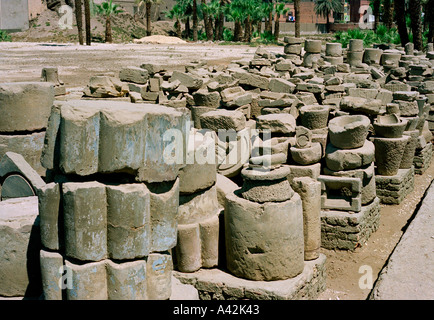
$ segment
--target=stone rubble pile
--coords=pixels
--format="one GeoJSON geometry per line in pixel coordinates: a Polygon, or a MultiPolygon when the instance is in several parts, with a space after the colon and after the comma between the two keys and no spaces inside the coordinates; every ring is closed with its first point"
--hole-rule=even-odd
{"type": "MultiPolygon", "coordinates": [[[[234,61],[227,66],[208,66],[205,61],[194,61],[181,70],[170,71],[163,65],[148,63],[123,68],[118,72],[92,76],[80,99],[68,98],[56,68],[44,67],[41,83],[0,84],[0,117],[7,120],[0,123],[0,178],[2,205],[14,198],[37,196],[40,222],[40,275],[45,299],[170,299],[172,273],[182,282],[194,285],[202,299],[256,298],[260,296],[287,299],[295,297],[315,298],[325,287],[324,257],[319,248],[352,250],[363,245],[379,225],[380,203],[392,204],[401,203],[414,188],[414,174],[423,174],[431,163],[434,104],[433,51],[417,52],[410,43],[403,48],[364,48],[362,40],[351,40],[346,50],[340,44],[286,37],[282,54],[259,47],[252,58],[234,61]],[[63,267],[75,286],[59,286],[59,272],[63,267]],[[40,144],[20,142],[31,139],[38,134],[40,144]]],[[[36,220],[31,212],[28,224],[36,220]]],[[[29,203],[19,205],[25,211],[29,203]]]]}

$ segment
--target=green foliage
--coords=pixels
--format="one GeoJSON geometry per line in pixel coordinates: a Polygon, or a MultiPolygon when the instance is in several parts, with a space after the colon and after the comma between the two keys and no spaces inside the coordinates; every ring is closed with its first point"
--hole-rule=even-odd
{"type": "Polygon", "coordinates": [[[314,9],[316,13],[317,14],[322,16],[326,18],[327,17],[332,13],[330,12],[341,12],[343,9],[342,1],[340,0],[316,0],[315,3],[314,9]]]}
{"type": "Polygon", "coordinates": [[[117,14],[123,12],[123,10],[119,8],[119,5],[113,3],[112,0],[108,1],[106,1],[100,4],[96,4],[96,11],[99,15],[106,16],[116,15],[117,14]]]}
{"type": "Polygon", "coordinates": [[[234,37],[234,35],[233,31],[229,28],[227,28],[225,27],[223,31],[223,40],[226,41],[233,41],[234,37]]]}
{"type": "Polygon", "coordinates": [[[0,42],[10,42],[12,41],[11,37],[6,31],[0,30],[0,42]]]}
{"type": "Polygon", "coordinates": [[[345,31],[335,32],[335,42],[341,43],[344,48],[348,46],[349,40],[354,39],[359,39],[363,40],[365,47],[368,47],[375,43],[386,43],[399,44],[401,43],[399,34],[396,28],[389,29],[383,25],[379,25],[376,32],[372,30],[364,30],[356,29],[345,31]]]}

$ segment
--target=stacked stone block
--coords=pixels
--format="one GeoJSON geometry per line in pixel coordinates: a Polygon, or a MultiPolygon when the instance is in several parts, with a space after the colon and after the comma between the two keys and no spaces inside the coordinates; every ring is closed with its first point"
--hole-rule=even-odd
{"type": "Polygon", "coordinates": [[[322,246],[328,249],[338,249],[353,250],[357,247],[362,245],[378,227],[379,221],[379,200],[376,195],[374,164],[375,149],[374,144],[367,139],[370,122],[369,118],[363,115],[346,115],[333,118],[329,123],[329,131],[330,141],[327,146],[323,174],[318,179],[321,183],[321,205],[322,209],[321,218],[322,246]]]}
{"type": "Polygon", "coordinates": [[[417,132],[408,131],[404,131],[407,127],[409,120],[399,117],[395,114],[378,116],[374,123],[375,136],[372,138],[375,146],[375,158],[377,169],[376,183],[378,196],[383,203],[399,203],[413,190],[414,184],[414,180],[410,175],[414,174],[413,161],[414,154],[417,141],[417,132]],[[398,194],[388,191],[397,191],[391,186],[392,190],[386,190],[389,185],[396,185],[396,181],[400,181],[399,185],[400,189],[398,194]],[[394,183],[389,183],[386,181],[394,181],[394,183]],[[393,199],[393,194],[397,196],[393,199]]]}
{"type": "Polygon", "coordinates": [[[164,140],[165,134],[176,128],[179,147],[184,150],[188,118],[182,113],[162,106],[138,105],[124,102],[77,100],[54,105],[50,116],[47,136],[42,158],[43,165],[51,171],[52,181],[42,188],[39,197],[39,210],[41,218],[41,240],[43,247],[40,257],[44,295],[46,299],[169,299],[171,292],[171,274],[173,267],[172,258],[169,252],[177,243],[177,220],[179,197],[179,169],[183,164],[166,158],[166,148],[170,148],[169,139],[164,140]]]}
{"type": "Polygon", "coordinates": [[[187,158],[191,159],[180,172],[180,190],[179,208],[177,217],[178,227],[177,245],[174,250],[176,259],[175,268],[182,272],[194,272],[202,268],[209,268],[216,267],[219,262],[219,214],[220,210],[217,195],[216,181],[215,148],[215,138],[211,131],[204,134],[193,129],[190,135],[190,142],[187,152],[187,158]],[[203,161],[208,157],[209,162],[203,161]],[[212,153],[210,158],[207,153],[212,153]]]}
{"type": "Polygon", "coordinates": [[[340,43],[326,43],[326,48],[324,60],[328,62],[332,65],[336,65],[341,64],[344,62],[342,52],[342,44],[340,43]]]}
{"type": "Polygon", "coordinates": [[[54,89],[53,84],[40,82],[19,82],[15,83],[0,83],[0,158],[7,152],[15,152],[23,155],[25,159],[41,176],[45,176],[45,169],[41,166],[40,159],[43,146],[48,119],[54,99],[54,89]]]}

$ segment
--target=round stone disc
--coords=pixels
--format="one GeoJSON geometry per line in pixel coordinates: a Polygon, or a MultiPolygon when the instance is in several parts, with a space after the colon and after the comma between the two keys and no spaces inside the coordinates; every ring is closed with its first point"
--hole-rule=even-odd
{"type": "Polygon", "coordinates": [[[1,192],[1,199],[4,200],[15,198],[35,196],[35,194],[32,187],[26,179],[19,175],[15,174],[7,177],[4,181],[2,185],[1,192]]]}

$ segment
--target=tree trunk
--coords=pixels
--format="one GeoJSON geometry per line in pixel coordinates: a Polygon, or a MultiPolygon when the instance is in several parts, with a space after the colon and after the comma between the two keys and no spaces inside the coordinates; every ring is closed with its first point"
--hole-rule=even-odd
{"type": "Polygon", "coordinates": [[[330,18],[330,14],[328,11],[326,19],[326,23],[327,33],[331,32],[330,31],[330,21],[329,16],[330,18]]]}
{"type": "Polygon", "coordinates": [[[181,23],[179,19],[177,17],[176,22],[176,33],[178,38],[182,38],[182,32],[181,23]]]}
{"type": "Polygon", "coordinates": [[[393,5],[392,0],[384,0],[384,8],[383,21],[384,25],[386,25],[388,29],[391,29],[393,25],[393,5]]]}
{"type": "Polygon", "coordinates": [[[90,46],[91,44],[91,21],[90,4],[89,0],[84,0],[85,14],[85,21],[86,39],[86,45],[90,46]]]}
{"type": "Polygon", "coordinates": [[[260,35],[262,31],[262,20],[260,19],[257,23],[257,29],[258,35],[260,35]]]}
{"type": "Polygon", "coordinates": [[[217,41],[221,39],[220,30],[220,16],[215,19],[214,28],[214,32],[215,40],[217,41]]]}
{"type": "Polygon", "coordinates": [[[295,25],[295,37],[300,37],[300,0],[294,0],[294,7],[295,25]]]}
{"type": "Polygon", "coordinates": [[[422,14],[421,5],[421,0],[413,0],[410,6],[409,5],[410,10],[411,22],[411,27],[413,35],[413,39],[414,47],[415,49],[420,51],[423,49],[422,30],[422,25],[421,12],[422,14]]]}
{"type": "Polygon", "coordinates": [[[405,46],[409,41],[408,31],[406,26],[405,15],[405,0],[394,0],[395,16],[399,34],[400,36],[402,46],[405,46]]]}
{"type": "Polygon", "coordinates": [[[190,19],[188,16],[186,19],[185,25],[185,29],[186,39],[189,39],[191,32],[190,23],[190,19]]]}
{"type": "Polygon", "coordinates": [[[219,36],[219,40],[223,40],[224,25],[225,19],[224,14],[225,13],[221,12],[219,18],[219,26],[218,24],[219,32],[218,30],[219,36]]]}
{"type": "Polygon", "coordinates": [[[268,19],[267,30],[266,30],[271,36],[273,33],[273,29],[272,25],[273,19],[273,10],[271,9],[268,15],[268,19]]]}
{"type": "MultiPolygon", "coordinates": [[[[213,40],[212,39],[212,28],[211,30],[209,26],[209,22],[208,13],[207,14],[206,10],[202,10],[203,16],[204,25],[207,39],[209,41],[213,40]]],[[[206,4],[206,0],[201,0],[202,9],[206,4]]]]}
{"type": "Polygon", "coordinates": [[[251,29],[252,23],[251,25],[251,20],[250,16],[248,16],[245,21],[245,28],[244,41],[246,42],[250,42],[251,40],[251,29]]]}
{"type": "Polygon", "coordinates": [[[278,41],[279,37],[280,29],[280,23],[279,18],[280,20],[280,14],[278,13],[277,12],[276,17],[274,29],[274,40],[277,41],[278,41]]]}
{"type": "Polygon", "coordinates": [[[209,14],[208,21],[209,21],[208,24],[210,40],[213,40],[214,38],[214,34],[213,17],[210,15],[209,14]]]}
{"type": "Polygon", "coordinates": [[[373,13],[375,17],[374,28],[375,32],[376,31],[380,21],[380,10],[381,0],[374,0],[373,3],[373,13]]]}
{"type": "Polygon", "coordinates": [[[84,44],[83,31],[83,18],[82,5],[82,1],[80,0],[75,0],[75,9],[76,21],[77,25],[78,33],[79,44],[82,45],[84,44]]]}
{"type": "Polygon", "coordinates": [[[197,0],[193,0],[192,3],[192,12],[193,30],[193,41],[197,42],[198,40],[198,24],[197,5],[197,0]]]}
{"type": "Polygon", "coordinates": [[[151,36],[152,33],[151,28],[152,28],[151,23],[151,14],[152,2],[149,0],[147,0],[146,3],[146,32],[147,36],[151,36]]]}
{"type": "Polygon", "coordinates": [[[428,0],[426,13],[427,17],[427,21],[429,22],[429,28],[428,39],[428,43],[433,43],[434,41],[434,0],[428,0]]]}
{"type": "Polygon", "coordinates": [[[234,39],[233,39],[235,42],[239,42],[241,39],[241,31],[242,25],[241,27],[241,22],[237,20],[237,21],[234,22],[234,39]]]}
{"type": "Polygon", "coordinates": [[[111,18],[109,14],[107,17],[106,15],[106,23],[105,38],[105,42],[108,43],[112,43],[112,33],[111,22],[111,18]]]}

